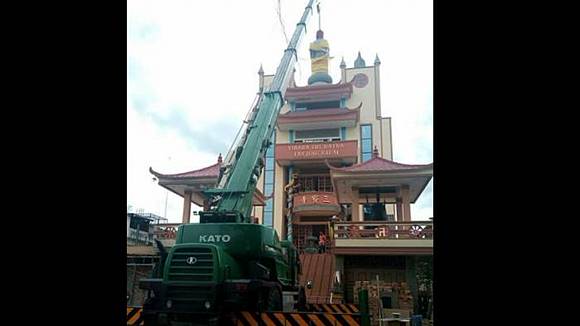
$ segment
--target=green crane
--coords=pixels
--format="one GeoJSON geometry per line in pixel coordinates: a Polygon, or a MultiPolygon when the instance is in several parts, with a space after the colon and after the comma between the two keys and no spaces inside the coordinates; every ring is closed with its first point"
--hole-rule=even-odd
{"type": "Polygon", "coordinates": [[[226,167],[220,183],[225,186],[204,191],[213,198],[214,207],[208,211],[200,212],[200,223],[230,222],[242,223],[251,223],[252,199],[262,170],[264,166],[264,159],[266,151],[271,144],[271,139],[280,110],[284,103],[283,97],[285,93],[297,59],[297,48],[305,31],[307,20],[311,14],[314,0],[310,0],[303,14],[285,51],[270,87],[264,91],[259,100],[257,107],[250,120],[242,141],[235,149],[235,155],[234,162],[231,167],[226,167]]]}
{"type": "Polygon", "coordinates": [[[299,285],[300,265],[299,256],[291,241],[281,239],[272,227],[251,223],[252,200],[260,174],[265,164],[264,159],[266,151],[270,145],[277,118],[284,101],[284,96],[297,59],[297,48],[306,29],[306,21],[312,13],[313,0],[309,0],[304,12],[286,49],[270,86],[261,93],[256,105],[247,121],[247,126],[239,142],[235,143],[227,157],[216,188],[204,192],[211,200],[210,209],[200,213],[200,223],[179,226],[174,247],[166,251],[161,248],[163,255],[153,278],[141,280],[140,287],[148,291],[148,297],[143,307],[143,314],[146,325],[205,324],[216,322],[229,311],[239,310],[278,311],[283,309],[283,292],[295,293],[299,306],[305,302],[304,289],[299,285]]]}

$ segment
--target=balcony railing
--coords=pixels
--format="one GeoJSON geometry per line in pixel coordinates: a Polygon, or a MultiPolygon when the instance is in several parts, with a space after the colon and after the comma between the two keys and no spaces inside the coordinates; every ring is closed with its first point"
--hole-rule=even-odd
{"type": "Polygon", "coordinates": [[[427,221],[393,222],[376,222],[364,221],[362,222],[338,222],[334,224],[334,239],[397,239],[433,239],[433,221],[427,221]]]}

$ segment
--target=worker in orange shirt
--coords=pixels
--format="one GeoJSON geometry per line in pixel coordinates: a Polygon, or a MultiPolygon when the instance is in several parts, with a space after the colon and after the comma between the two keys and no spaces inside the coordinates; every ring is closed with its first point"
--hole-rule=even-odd
{"type": "Polygon", "coordinates": [[[323,232],[319,232],[319,253],[325,253],[326,251],[326,240],[327,242],[326,236],[323,232]]]}

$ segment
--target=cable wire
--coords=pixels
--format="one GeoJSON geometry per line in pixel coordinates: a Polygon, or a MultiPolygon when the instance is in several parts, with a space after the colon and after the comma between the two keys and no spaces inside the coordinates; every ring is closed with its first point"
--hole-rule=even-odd
{"type": "MultiPolygon", "coordinates": [[[[281,8],[281,0],[277,0],[277,5],[276,10],[278,18],[281,28],[286,44],[289,44],[289,40],[285,29],[285,24],[282,17],[281,8]]],[[[296,60],[296,63],[298,67],[299,78],[301,79],[302,77],[302,72],[301,65],[299,61],[300,60],[296,60]]]]}

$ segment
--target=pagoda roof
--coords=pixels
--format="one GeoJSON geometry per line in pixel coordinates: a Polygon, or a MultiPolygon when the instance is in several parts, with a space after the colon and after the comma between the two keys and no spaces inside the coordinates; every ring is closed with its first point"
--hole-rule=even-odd
{"type": "MultiPolygon", "coordinates": [[[[218,162],[212,165],[199,169],[181,173],[173,174],[163,174],[155,171],[150,167],[149,171],[159,180],[159,185],[176,194],[179,196],[183,197],[186,191],[192,191],[192,202],[199,206],[203,206],[203,201],[206,197],[203,192],[203,190],[214,187],[218,181],[220,170],[222,163],[221,153],[218,158],[218,162]]],[[[266,196],[258,189],[256,189],[253,195],[253,204],[259,206],[264,206],[266,201],[271,197],[266,196]]]]}
{"type": "Polygon", "coordinates": [[[358,121],[360,108],[362,106],[362,102],[358,107],[353,109],[343,108],[314,109],[302,111],[290,111],[284,114],[279,115],[278,120],[278,124],[297,123],[307,123],[323,121],[345,121],[345,120],[357,122],[358,121]]]}
{"type": "Polygon", "coordinates": [[[400,163],[377,156],[379,155],[374,155],[374,157],[362,163],[357,164],[347,167],[334,167],[327,163],[327,165],[330,169],[334,171],[347,172],[361,172],[400,171],[415,170],[429,168],[433,168],[433,163],[427,164],[406,164],[400,163]]]}
{"type": "Polygon", "coordinates": [[[352,82],[344,83],[340,82],[336,84],[311,85],[298,87],[292,87],[288,88],[285,94],[285,99],[289,101],[300,102],[335,100],[339,100],[342,98],[350,98],[353,91],[353,87],[352,82]]]}
{"type": "Polygon", "coordinates": [[[161,179],[171,179],[175,180],[184,179],[209,178],[215,178],[219,177],[219,173],[221,165],[221,162],[218,162],[210,166],[199,169],[181,173],[173,174],[164,174],[154,171],[150,166],[150,172],[158,178],[161,179]]]}
{"type": "Polygon", "coordinates": [[[433,163],[425,164],[405,164],[386,159],[379,157],[376,147],[373,152],[373,157],[367,161],[347,167],[337,167],[330,165],[327,160],[325,164],[329,167],[332,181],[334,188],[337,192],[339,201],[344,200],[343,196],[348,196],[348,189],[355,187],[359,189],[380,189],[387,190],[387,188],[398,189],[405,187],[409,188],[410,203],[414,203],[423,191],[433,176],[433,163]]]}

